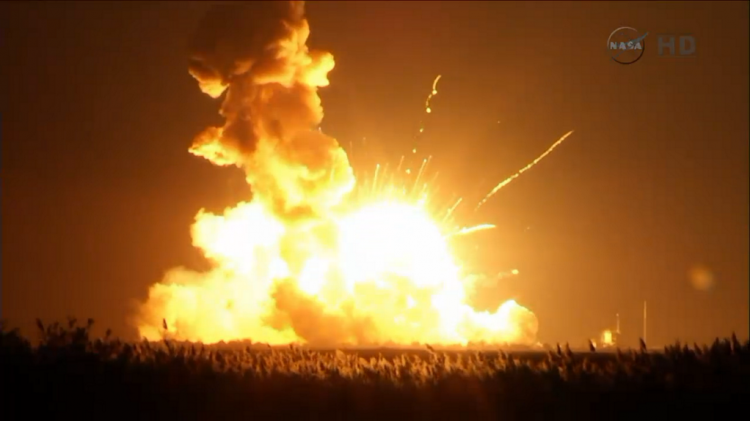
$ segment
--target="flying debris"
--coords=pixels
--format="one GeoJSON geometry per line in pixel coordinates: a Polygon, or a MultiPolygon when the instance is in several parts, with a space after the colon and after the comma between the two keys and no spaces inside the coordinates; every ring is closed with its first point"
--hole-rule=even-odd
{"type": "Polygon", "coordinates": [[[484,199],[479,202],[475,209],[476,211],[495,194],[500,190],[522,174],[534,166],[547,156],[550,153],[568,137],[574,132],[572,130],[564,135],[548,148],[545,152],[514,174],[502,181],[485,196],[484,199]]]}
{"type": "MultiPolygon", "coordinates": [[[[431,114],[432,110],[430,102],[431,102],[432,98],[438,94],[437,85],[442,76],[443,75],[439,75],[433,80],[432,88],[425,101],[425,114],[431,114]]],[[[415,140],[422,134],[424,133],[425,129],[425,124],[422,120],[418,132],[415,136],[415,140]]],[[[416,151],[416,148],[413,150],[416,151]]]]}
{"type": "Polygon", "coordinates": [[[438,94],[437,88],[437,84],[441,78],[442,76],[443,75],[438,75],[433,82],[431,93],[429,94],[425,103],[425,110],[428,114],[431,113],[430,100],[431,102],[432,98],[438,94]]]}

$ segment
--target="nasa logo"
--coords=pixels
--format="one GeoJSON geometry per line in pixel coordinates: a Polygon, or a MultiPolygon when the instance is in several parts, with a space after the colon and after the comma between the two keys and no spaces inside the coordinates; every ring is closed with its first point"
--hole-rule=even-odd
{"type": "Polygon", "coordinates": [[[610,35],[607,41],[607,49],[612,60],[620,64],[631,64],[637,62],[643,55],[645,48],[645,39],[648,33],[641,34],[635,29],[631,27],[620,27],[613,31],[610,35]]]}

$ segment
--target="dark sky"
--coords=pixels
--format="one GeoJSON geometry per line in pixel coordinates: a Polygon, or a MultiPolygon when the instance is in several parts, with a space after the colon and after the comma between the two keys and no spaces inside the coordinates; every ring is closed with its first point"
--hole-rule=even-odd
{"type": "MultiPolygon", "coordinates": [[[[453,3],[311,2],[306,6],[312,31],[311,46],[331,51],[338,62],[321,94],[326,114],[322,128],[346,146],[354,144],[354,162],[361,171],[371,167],[358,161],[358,150],[392,163],[412,148],[412,137],[424,115],[424,100],[436,75],[443,74],[420,148],[433,155],[433,169],[440,172],[440,193],[461,195],[473,205],[498,182],[533,159],[569,129],[576,132],[546,160],[493,197],[476,215],[466,211],[467,222],[493,222],[498,228],[461,241],[467,264],[491,272],[518,267],[521,275],[486,292],[480,305],[494,306],[511,296],[538,314],[542,341],[578,341],[611,326],[618,311],[627,338],[640,334],[643,299],[649,301],[649,341],[705,341],[734,332],[748,338],[748,3],[514,3],[465,1],[453,3]],[[649,32],[643,58],[630,66],[612,63],[604,46],[611,31],[623,25],[649,32]],[[698,43],[695,57],[660,57],[656,50],[657,33],[692,33],[698,43]],[[688,271],[697,264],[709,267],[717,280],[713,291],[696,290],[689,281],[688,271]]],[[[248,196],[238,171],[216,167],[186,152],[194,136],[206,126],[220,122],[217,102],[202,94],[187,70],[187,40],[210,5],[205,3],[2,3],[2,317],[29,332],[34,318],[90,317],[126,338],[136,334],[126,321],[133,305],[168,268],[181,265],[198,268],[206,264],[191,246],[189,226],[200,207],[218,210],[248,196]]]]}

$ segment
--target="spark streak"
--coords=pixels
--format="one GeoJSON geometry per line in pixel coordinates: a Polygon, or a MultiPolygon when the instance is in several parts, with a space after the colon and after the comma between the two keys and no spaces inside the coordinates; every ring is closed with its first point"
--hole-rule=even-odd
{"type": "Polygon", "coordinates": [[[429,94],[425,103],[425,111],[429,114],[431,113],[431,109],[430,104],[431,99],[438,94],[437,88],[437,84],[441,78],[442,76],[443,75],[438,75],[433,82],[431,93],[429,94]]]}
{"type": "Polygon", "coordinates": [[[463,228],[455,232],[448,235],[448,237],[459,236],[467,235],[472,233],[485,230],[494,229],[496,226],[492,224],[482,224],[474,226],[463,228]]]}
{"type": "Polygon", "coordinates": [[[573,133],[573,131],[569,131],[553,144],[546,151],[524,167],[512,175],[501,182],[486,195],[482,201],[476,206],[475,211],[479,209],[490,198],[500,190],[522,174],[534,166],[543,159],[550,153],[568,137],[573,133]]]}

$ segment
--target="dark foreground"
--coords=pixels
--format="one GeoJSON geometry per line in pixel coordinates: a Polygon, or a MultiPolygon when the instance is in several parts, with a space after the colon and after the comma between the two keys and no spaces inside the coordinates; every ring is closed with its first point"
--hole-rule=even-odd
{"type": "Polygon", "coordinates": [[[66,416],[77,419],[174,419],[189,420],[254,419],[285,420],[314,419],[336,420],[447,419],[464,420],[491,419],[518,420],[555,419],[710,419],[740,415],[750,394],[750,342],[740,343],[734,337],[705,346],[672,346],[659,353],[640,351],[574,353],[567,350],[545,353],[470,352],[394,351],[316,352],[292,347],[284,350],[253,347],[214,347],[158,342],[127,343],[106,339],[89,340],[88,328],[52,326],[43,327],[39,322],[43,337],[40,347],[34,347],[17,333],[4,331],[0,337],[0,379],[3,391],[0,413],[3,420],[66,416]]]}

